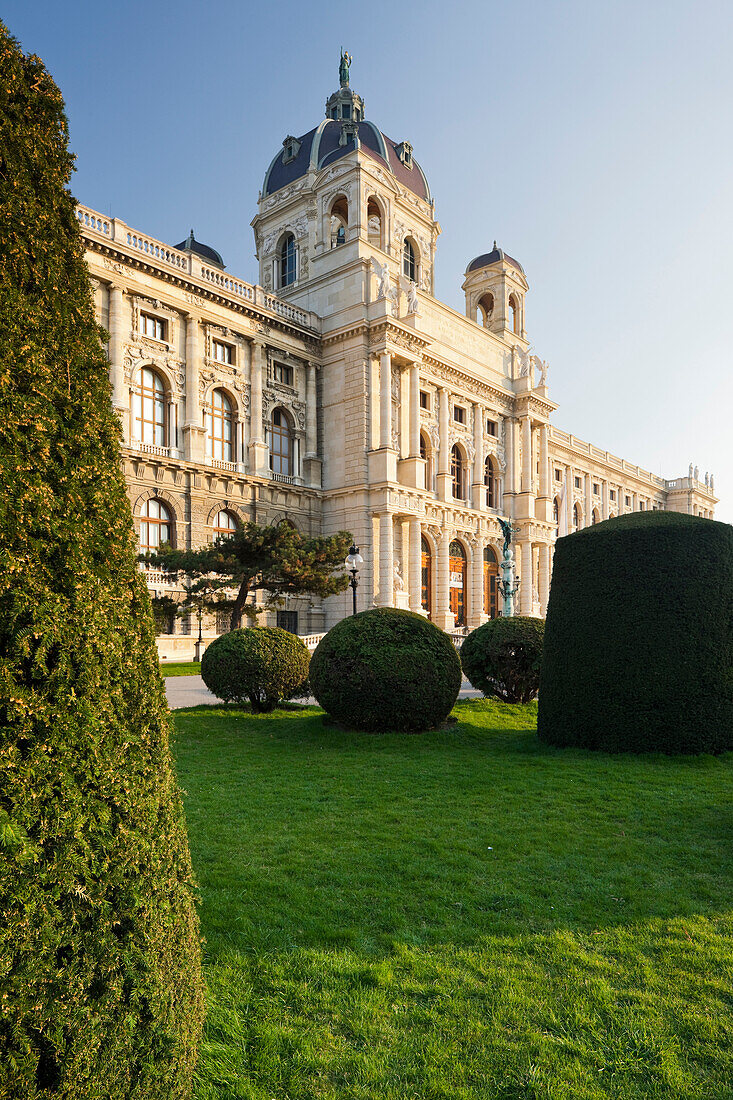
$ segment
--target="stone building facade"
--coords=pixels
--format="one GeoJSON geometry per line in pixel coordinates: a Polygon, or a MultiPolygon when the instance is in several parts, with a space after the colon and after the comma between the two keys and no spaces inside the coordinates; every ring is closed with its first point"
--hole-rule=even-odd
{"type": "MultiPolygon", "coordinates": [[[[555,427],[547,365],[531,349],[526,327],[527,279],[520,263],[496,246],[470,262],[464,279],[465,317],[433,296],[438,224],[427,181],[407,141],[393,142],[365,117],[364,100],[349,87],[348,65],[342,62],[339,88],[326,103],[326,116],[309,134],[286,137],[266,173],[253,225],[260,274],[256,287],[228,274],[218,252],[190,236],[174,248],[83,206],[78,210],[100,323],[108,330],[113,400],[122,422],[124,470],[141,545],[153,548],[166,537],[179,547],[196,547],[246,519],[275,524],[286,518],[308,534],[350,530],[365,560],[359,584],[359,606],[396,605],[423,612],[445,631],[474,628],[500,608],[496,587],[502,519],[512,520],[521,614],[544,615],[549,592],[554,540],[561,533],[636,509],[670,509],[712,517],[716,501],[712,478],[690,466],[687,476],[665,480],[555,427]]],[[[298,600],[280,611],[280,621],[301,634],[319,634],[350,611],[350,592],[325,600],[298,600]]],[[[163,656],[191,655],[191,623],[179,622],[159,643],[163,656]]],[[[149,571],[150,590],[165,594],[165,577],[149,571]]]]}

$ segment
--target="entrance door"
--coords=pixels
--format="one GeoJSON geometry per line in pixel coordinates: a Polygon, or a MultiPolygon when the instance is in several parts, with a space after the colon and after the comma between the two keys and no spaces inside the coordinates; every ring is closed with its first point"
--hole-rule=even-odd
{"type": "Polygon", "coordinates": [[[456,627],[465,627],[466,617],[467,560],[465,551],[462,545],[458,540],[454,540],[449,547],[450,602],[450,608],[454,616],[454,623],[456,627]]]}
{"type": "Polygon", "coordinates": [[[484,612],[492,619],[498,616],[498,597],[497,593],[498,563],[494,550],[490,547],[486,547],[484,551],[483,575],[484,585],[484,612]]]}
{"type": "Polygon", "coordinates": [[[421,603],[422,607],[427,613],[429,618],[431,618],[432,604],[431,598],[432,584],[432,557],[430,545],[423,536],[421,542],[422,566],[422,586],[421,603]]]}

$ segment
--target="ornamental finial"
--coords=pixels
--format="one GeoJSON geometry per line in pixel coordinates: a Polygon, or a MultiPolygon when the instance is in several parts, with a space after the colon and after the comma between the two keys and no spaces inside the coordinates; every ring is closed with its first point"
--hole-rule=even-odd
{"type": "Polygon", "coordinates": [[[341,87],[349,87],[349,70],[353,59],[349,53],[344,51],[342,46],[340,59],[339,72],[340,83],[341,87]]]}

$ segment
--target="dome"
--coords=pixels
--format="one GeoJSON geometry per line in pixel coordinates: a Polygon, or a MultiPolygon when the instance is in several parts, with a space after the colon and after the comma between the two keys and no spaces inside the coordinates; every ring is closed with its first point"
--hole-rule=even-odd
{"type": "Polygon", "coordinates": [[[426,201],[432,201],[425,174],[412,156],[412,147],[406,142],[398,143],[387,137],[371,122],[364,119],[364,100],[349,87],[350,56],[342,54],[340,70],[340,88],[326,101],[326,117],[319,125],[298,138],[290,136],[284,140],[282,149],[274,157],[266,173],[262,191],[263,197],[270,195],[304,177],[311,170],[317,171],[333,163],[358,148],[390,172],[401,185],[426,201]]]}
{"type": "Polygon", "coordinates": [[[223,269],[225,265],[221,256],[216,250],[207,245],[195,240],[193,228],[188,237],[182,242],[174,246],[177,250],[188,251],[223,269]]]}
{"type": "Polygon", "coordinates": [[[494,241],[493,249],[489,252],[478,256],[470,262],[466,271],[467,275],[472,272],[499,262],[505,262],[515,268],[524,276],[524,271],[521,264],[515,259],[505,253],[501,248],[497,247],[496,241],[494,241]]]}

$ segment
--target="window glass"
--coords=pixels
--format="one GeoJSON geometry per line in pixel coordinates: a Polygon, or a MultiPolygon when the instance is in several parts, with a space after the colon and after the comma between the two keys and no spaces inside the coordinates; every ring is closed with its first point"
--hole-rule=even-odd
{"type": "Polygon", "coordinates": [[[406,238],[403,247],[403,272],[406,277],[412,281],[416,281],[416,261],[414,248],[411,242],[406,238]]]}
{"type": "Polygon", "coordinates": [[[275,409],[272,416],[270,456],[270,466],[273,473],[289,476],[293,474],[293,437],[286,415],[281,409],[275,409]]]}
{"type": "Polygon", "coordinates": [[[150,368],[142,368],[139,381],[133,393],[133,427],[134,437],[142,442],[163,447],[167,445],[166,422],[166,398],[164,385],[159,375],[150,368]]]}
{"type": "Polygon", "coordinates": [[[220,510],[216,515],[213,522],[214,538],[231,536],[237,529],[237,522],[234,516],[227,510],[220,510]]]}
{"type": "Polygon", "coordinates": [[[148,337],[162,341],[165,340],[165,321],[159,318],[141,311],[140,318],[140,330],[142,334],[148,337]]]}
{"type": "Polygon", "coordinates": [[[140,526],[140,549],[144,552],[148,550],[157,550],[163,543],[172,541],[171,537],[172,527],[169,511],[163,503],[156,499],[151,499],[144,504],[140,514],[141,519],[140,526]]]}
{"type": "Polygon", "coordinates": [[[280,287],[286,287],[295,283],[296,273],[296,251],[295,240],[292,234],[288,234],[284,239],[281,246],[280,255],[280,287]]]}
{"type": "Polygon", "coordinates": [[[208,447],[210,455],[213,459],[230,462],[234,460],[234,417],[232,403],[222,389],[215,389],[212,394],[210,410],[207,415],[208,447]]]}
{"type": "Polygon", "coordinates": [[[233,348],[229,345],[217,340],[213,340],[213,356],[216,361],[231,365],[233,362],[233,348]]]}
{"type": "Polygon", "coordinates": [[[290,366],[278,363],[274,363],[274,379],[279,382],[288,386],[293,386],[293,368],[290,366]]]}

